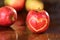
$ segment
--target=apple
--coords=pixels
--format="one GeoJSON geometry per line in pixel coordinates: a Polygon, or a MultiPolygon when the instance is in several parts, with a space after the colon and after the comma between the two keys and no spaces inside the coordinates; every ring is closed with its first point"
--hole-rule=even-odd
{"type": "Polygon", "coordinates": [[[40,33],[45,32],[48,28],[50,20],[49,13],[48,15],[47,11],[43,10],[39,11],[32,10],[28,12],[26,20],[26,23],[29,30],[34,33],[40,33]]]}
{"type": "Polygon", "coordinates": [[[16,9],[17,10],[22,10],[24,6],[25,2],[25,0],[4,0],[4,4],[12,7],[16,9]]]}
{"type": "Polygon", "coordinates": [[[34,0],[27,0],[25,6],[27,11],[32,10],[43,10],[44,9],[44,5],[42,1],[34,0]]]}
{"type": "Polygon", "coordinates": [[[17,19],[17,13],[15,9],[9,6],[4,6],[0,8],[0,26],[9,26],[13,24],[17,19]]]}

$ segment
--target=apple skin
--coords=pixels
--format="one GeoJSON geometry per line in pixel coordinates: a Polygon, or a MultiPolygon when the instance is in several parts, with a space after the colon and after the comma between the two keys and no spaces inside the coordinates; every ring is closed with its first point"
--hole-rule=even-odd
{"type": "Polygon", "coordinates": [[[22,10],[24,6],[25,2],[25,0],[4,0],[4,4],[8,6],[10,6],[16,9],[17,10],[22,10]]]}
{"type": "Polygon", "coordinates": [[[34,10],[43,10],[44,9],[44,5],[42,1],[34,0],[27,0],[25,6],[27,11],[34,10]]]}
{"type": "Polygon", "coordinates": [[[15,9],[9,6],[4,6],[0,8],[0,26],[9,26],[13,24],[17,19],[17,13],[15,9]]]}
{"type": "Polygon", "coordinates": [[[29,30],[34,33],[40,33],[45,32],[48,28],[50,20],[49,14],[44,10],[38,11],[34,11],[32,10],[28,12],[26,20],[26,23],[29,30]]]}

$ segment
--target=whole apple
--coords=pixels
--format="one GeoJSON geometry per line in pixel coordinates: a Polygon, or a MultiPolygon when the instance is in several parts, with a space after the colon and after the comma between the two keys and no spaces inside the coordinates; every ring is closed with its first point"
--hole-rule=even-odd
{"type": "Polygon", "coordinates": [[[44,9],[44,5],[42,1],[34,0],[27,0],[25,6],[27,11],[32,10],[40,10],[44,9]]]}
{"type": "Polygon", "coordinates": [[[16,9],[17,10],[22,10],[24,6],[25,2],[25,0],[4,0],[4,4],[12,7],[16,9]]]}
{"type": "Polygon", "coordinates": [[[5,7],[1,7],[0,10],[0,26],[9,26],[13,24],[17,19],[17,13],[15,9],[11,7],[7,6],[3,6],[5,7]]]}
{"type": "Polygon", "coordinates": [[[31,11],[33,10],[29,11],[27,17],[26,22],[27,26],[31,32],[32,31],[34,33],[40,33],[45,32],[48,28],[48,27],[50,20],[49,14],[44,10],[38,11],[31,11]]]}

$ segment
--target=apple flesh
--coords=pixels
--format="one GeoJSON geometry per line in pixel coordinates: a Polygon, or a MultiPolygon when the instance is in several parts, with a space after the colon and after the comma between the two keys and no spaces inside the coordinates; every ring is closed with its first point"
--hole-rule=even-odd
{"type": "Polygon", "coordinates": [[[50,20],[49,15],[45,10],[37,11],[31,11],[33,10],[29,11],[27,16],[26,23],[29,30],[35,33],[41,33],[47,30],[48,28],[48,27],[50,20]]]}
{"type": "Polygon", "coordinates": [[[15,9],[11,7],[7,6],[3,6],[5,7],[1,7],[0,10],[0,26],[9,26],[13,24],[17,19],[17,13],[15,9]]]}
{"type": "Polygon", "coordinates": [[[36,0],[27,0],[25,6],[27,11],[34,10],[43,10],[44,9],[44,5],[43,2],[36,0]]]}
{"type": "Polygon", "coordinates": [[[22,10],[24,6],[25,2],[25,0],[4,0],[4,4],[12,7],[16,9],[17,10],[22,10]]]}

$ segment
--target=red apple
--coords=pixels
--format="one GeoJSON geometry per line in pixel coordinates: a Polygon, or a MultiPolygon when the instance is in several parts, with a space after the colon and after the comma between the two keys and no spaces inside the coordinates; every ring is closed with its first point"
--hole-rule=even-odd
{"type": "Polygon", "coordinates": [[[22,10],[23,6],[24,8],[25,0],[4,0],[4,4],[12,7],[16,9],[17,10],[22,10]]]}
{"type": "Polygon", "coordinates": [[[17,19],[17,13],[15,9],[11,7],[7,6],[3,6],[5,7],[1,7],[0,10],[0,26],[9,26],[13,24],[17,19]]]}
{"type": "Polygon", "coordinates": [[[48,27],[49,23],[50,20],[49,15],[45,10],[40,10],[42,11],[29,11],[28,15],[27,16],[26,22],[27,26],[29,29],[31,31],[35,33],[40,33],[46,31],[48,27]]]}

